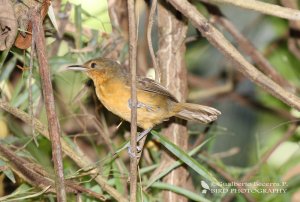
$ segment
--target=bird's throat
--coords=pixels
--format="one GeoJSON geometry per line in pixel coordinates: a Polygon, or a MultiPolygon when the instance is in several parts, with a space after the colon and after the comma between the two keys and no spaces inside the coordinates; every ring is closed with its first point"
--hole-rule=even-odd
{"type": "Polygon", "coordinates": [[[105,70],[100,70],[94,71],[96,70],[90,70],[87,74],[93,81],[95,85],[95,86],[100,85],[101,85],[109,79],[109,77],[107,75],[107,71],[105,70]]]}

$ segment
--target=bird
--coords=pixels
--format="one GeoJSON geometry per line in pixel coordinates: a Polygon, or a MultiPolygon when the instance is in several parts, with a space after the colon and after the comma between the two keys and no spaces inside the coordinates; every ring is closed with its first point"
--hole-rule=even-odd
{"type": "MultiPolygon", "coordinates": [[[[211,107],[197,104],[181,102],[161,84],[149,78],[137,76],[136,80],[137,100],[137,125],[144,130],[139,136],[137,142],[150,131],[155,126],[167,120],[172,117],[175,117],[189,121],[196,121],[205,124],[215,121],[221,113],[219,110],[211,107]]],[[[126,121],[130,122],[131,118],[131,81],[130,73],[118,62],[112,59],[100,57],[98,58],[92,59],[80,65],[71,65],[66,68],[69,70],[80,71],[85,72],[88,77],[93,81],[95,88],[96,94],[101,103],[111,112],[126,121]]]]}

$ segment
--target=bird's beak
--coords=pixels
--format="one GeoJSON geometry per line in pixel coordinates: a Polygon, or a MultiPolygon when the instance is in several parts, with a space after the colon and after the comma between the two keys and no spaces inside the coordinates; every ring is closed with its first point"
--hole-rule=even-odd
{"type": "Polygon", "coordinates": [[[85,66],[79,65],[71,65],[65,68],[68,70],[83,71],[87,71],[87,68],[83,67],[85,66]]]}

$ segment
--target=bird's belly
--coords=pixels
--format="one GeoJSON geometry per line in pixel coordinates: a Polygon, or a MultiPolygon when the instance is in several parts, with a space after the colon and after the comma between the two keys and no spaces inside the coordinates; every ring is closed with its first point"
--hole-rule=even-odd
{"type": "MultiPolygon", "coordinates": [[[[168,101],[166,97],[149,92],[141,91],[138,90],[137,93],[138,100],[137,117],[137,122],[138,126],[142,128],[147,129],[156,125],[174,115],[172,112],[172,102],[168,101]]],[[[97,91],[97,95],[102,103],[108,110],[117,115],[126,121],[130,122],[131,118],[131,111],[129,101],[131,96],[129,87],[126,89],[110,88],[110,92],[107,92],[106,88],[102,88],[100,87],[97,91]]]]}

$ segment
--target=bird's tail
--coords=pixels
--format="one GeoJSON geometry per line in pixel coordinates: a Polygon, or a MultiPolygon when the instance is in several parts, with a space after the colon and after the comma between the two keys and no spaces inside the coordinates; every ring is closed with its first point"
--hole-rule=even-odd
{"type": "Polygon", "coordinates": [[[206,106],[196,104],[188,103],[176,103],[174,112],[175,111],[176,112],[175,116],[182,119],[190,121],[197,121],[203,123],[209,123],[216,120],[217,118],[221,113],[221,112],[214,108],[206,106]]]}

